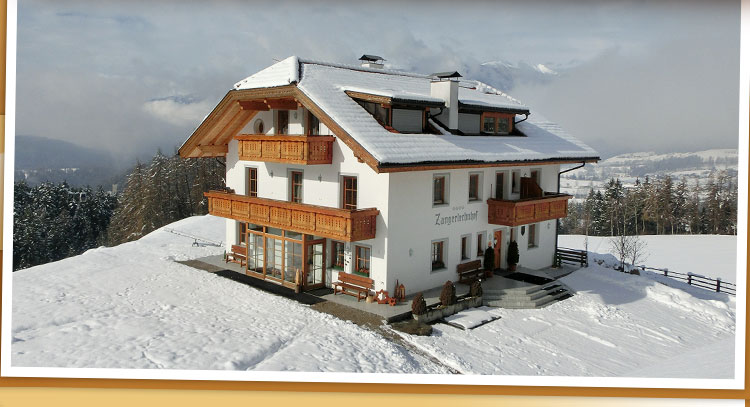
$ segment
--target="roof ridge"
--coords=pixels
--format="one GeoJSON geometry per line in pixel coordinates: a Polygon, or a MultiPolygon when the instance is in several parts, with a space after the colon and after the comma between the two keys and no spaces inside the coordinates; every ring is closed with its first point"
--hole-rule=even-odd
{"type": "Polygon", "coordinates": [[[430,75],[398,70],[381,68],[370,68],[354,65],[353,65],[308,59],[297,57],[299,64],[307,64],[325,66],[340,69],[345,69],[370,73],[374,73],[398,76],[411,77],[425,79],[431,79],[434,77],[430,75]]]}

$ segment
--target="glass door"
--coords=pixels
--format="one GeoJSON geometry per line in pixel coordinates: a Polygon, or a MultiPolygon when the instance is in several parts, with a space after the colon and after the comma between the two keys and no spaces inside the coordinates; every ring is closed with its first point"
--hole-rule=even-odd
{"type": "Polygon", "coordinates": [[[266,237],[265,274],[267,278],[282,280],[282,245],[283,241],[281,239],[277,239],[270,237],[266,237]]]}
{"type": "Polygon", "coordinates": [[[323,286],[325,282],[325,241],[320,241],[316,242],[313,242],[307,246],[307,262],[305,276],[305,289],[311,289],[323,286]]]}

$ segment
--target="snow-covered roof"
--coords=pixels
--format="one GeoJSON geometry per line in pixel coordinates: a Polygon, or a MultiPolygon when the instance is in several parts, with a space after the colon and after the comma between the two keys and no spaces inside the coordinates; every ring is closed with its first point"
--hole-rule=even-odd
{"type": "MultiPolygon", "coordinates": [[[[528,120],[518,123],[517,128],[527,137],[511,136],[465,136],[449,134],[402,134],[389,132],[344,91],[354,91],[389,97],[430,102],[441,101],[431,95],[432,76],[385,69],[377,69],[307,60],[292,56],[269,67],[235,84],[236,90],[273,87],[294,84],[382,165],[452,162],[495,162],[520,161],[598,159],[597,152],[565,132],[557,125],[544,119],[532,110],[528,120]]],[[[531,110],[515,99],[481,82],[462,80],[458,96],[460,104],[521,111],[531,110]]],[[[517,121],[522,120],[524,116],[517,116],[517,121]]]]}

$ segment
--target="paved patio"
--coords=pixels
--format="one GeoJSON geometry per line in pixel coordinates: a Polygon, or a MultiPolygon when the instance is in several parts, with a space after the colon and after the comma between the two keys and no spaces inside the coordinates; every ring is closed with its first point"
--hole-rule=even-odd
{"type": "MultiPolygon", "coordinates": [[[[407,296],[406,300],[394,306],[385,304],[369,303],[363,300],[359,301],[353,296],[339,294],[334,295],[332,290],[328,288],[299,293],[295,293],[293,290],[267,280],[262,280],[245,275],[245,268],[235,263],[225,263],[221,255],[202,258],[182,263],[223,276],[306,304],[312,304],[323,301],[329,301],[380,316],[388,322],[392,322],[408,318],[411,311],[411,301],[416,293],[407,296]]],[[[503,277],[515,272],[502,271],[497,270],[493,277],[482,281],[482,285],[485,290],[497,290],[526,287],[531,287],[536,284],[511,279],[503,277]]],[[[541,270],[534,270],[518,267],[515,273],[522,273],[554,280],[571,273],[579,268],[568,265],[558,268],[549,268],[541,270]]],[[[438,304],[442,286],[423,292],[427,305],[438,304]]],[[[456,295],[468,294],[469,286],[465,284],[456,284],[456,295]]]]}

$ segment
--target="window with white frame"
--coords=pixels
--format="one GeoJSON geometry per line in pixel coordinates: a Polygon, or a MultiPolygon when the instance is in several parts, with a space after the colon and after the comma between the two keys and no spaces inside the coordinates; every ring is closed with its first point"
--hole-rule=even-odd
{"type": "Polygon", "coordinates": [[[538,224],[532,224],[528,225],[528,248],[534,248],[538,246],[538,224]]]}
{"type": "Polygon", "coordinates": [[[466,234],[468,235],[463,235],[461,238],[461,260],[468,260],[470,257],[471,249],[471,243],[470,239],[471,235],[466,234]]]}
{"type": "Polygon", "coordinates": [[[471,202],[482,201],[482,172],[470,172],[469,175],[469,182],[468,201],[471,202]]]}

